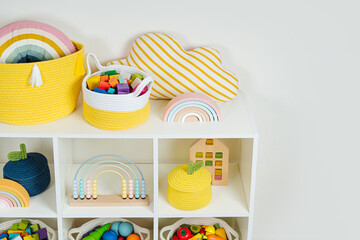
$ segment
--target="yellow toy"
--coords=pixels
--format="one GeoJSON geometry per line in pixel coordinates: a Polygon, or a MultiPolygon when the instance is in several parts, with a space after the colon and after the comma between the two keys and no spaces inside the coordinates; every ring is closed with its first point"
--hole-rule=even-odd
{"type": "Polygon", "coordinates": [[[171,205],[181,210],[196,210],[204,207],[210,203],[212,197],[211,184],[211,176],[209,172],[201,166],[203,166],[202,162],[197,163],[189,162],[188,164],[184,164],[177,167],[170,171],[168,178],[168,192],[167,190],[168,199],[171,205]]]}

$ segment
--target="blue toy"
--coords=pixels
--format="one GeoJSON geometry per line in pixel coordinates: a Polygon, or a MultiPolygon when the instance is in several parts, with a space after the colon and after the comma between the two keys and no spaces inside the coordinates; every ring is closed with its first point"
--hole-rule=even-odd
{"type": "Polygon", "coordinates": [[[118,230],[119,235],[125,238],[131,234],[133,233],[133,227],[131,223],[128,222],[124,222],[120,224],[118,230]]]}
{"type": "Polygon", "coordinates": [[[111,231],[106,231],[102,236],[102,240],[117,240],[117,234],[113,231],[109,230],[111,231]]]}
{"type": "Polygon", "coordinates": [[[113,223],[112,224],[110,230],[115,232],[117,235],[118,236],[119,236],[118,231],[119,227],[121,223],[122,222],[115,222],[113,223]]]}

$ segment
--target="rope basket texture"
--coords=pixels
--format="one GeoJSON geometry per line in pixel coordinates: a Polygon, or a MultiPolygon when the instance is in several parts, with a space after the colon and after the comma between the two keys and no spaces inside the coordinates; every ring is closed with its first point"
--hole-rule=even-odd
{"type": "Polygon", "coordinates": [[[78,51],[72,54],[57,59],[32,63],[0,64],[0,121],[5,123],[19,125],[41,124],[53,121],[59,119],[68,115],[75,109],[81,88],[81,81],[85,72],[83,62],[84,48],[82,44],[72,41],[78,51]],[[28,83],[33,70],[36,64],[40,72],[43,83],[40,87],[32,87],[28,83]]]}
{"type": "Polygon", "coordinates": [[[212,198],[211,183],[211,175],[204,167],[195,172],[191,175],[188,174],[188,164],[183,164],[171,170],[168,176],[168,188],[167,193],[170,204],[176,208],[183,210],[194,210],[202,208],[209,204],[212,198]]]}
{"type": "Polygon", "coordinates": [[[87,74],[84,79],[82,84],[83,98],[83,113],[86,120],[88,122],[95,127],[107,130],[122,130],[137,126],[145,121],[150,115],[150,110],[149,97],[154,80],[144,72],[138,69],[132,67],[117,65],[119,66],[102,66],[94,53],[89,53],[86,58],[87,66],[87,74]],[[126,94],[104,94],[95,92],[88,89],[86,81],[90,77],[103,74],[105,72],[110,70],[125,71],[131,74],[136,73],[142,74],[144,78],[133,93],[126,94]],[[91,74],[91,70],[89,62],[91,57],[100,71],[91,74]],[[147,92],[140,96],[141,92],[145,87],[149,88],[147,92]]]}
{"type": "Polygon", "coordinates": [[[34,196],[39,194],[46,190],[50,183],[51,179],[50,172],[47,160],[45,156],[39,153],[28,153],[27,156],[33,160],[29,162],[29,159],[25,159],[13,162],[9,161],[3,168],[4,178],[10,179],[17,182],[23,186],[28,192],[30,196],[34,196]]]}

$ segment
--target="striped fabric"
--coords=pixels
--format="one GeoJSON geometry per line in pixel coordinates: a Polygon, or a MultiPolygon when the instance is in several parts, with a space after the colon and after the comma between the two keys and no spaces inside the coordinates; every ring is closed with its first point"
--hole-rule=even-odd
{"type": "Polygon", "coordinates": [[[173,38],[165,34],[159,33],[151,33],[142,36],[135,40],[129,56],[125,59],[111,62],[106,65],[120,64],[136,67],[146,72],[154,78],[155,82],[152,89],[151,98],[156,99],[171,99],[182,93],[191,92],[196,92],[206,94],[214,100],[223,102],[233,99],[237,94],[239,89],[238,84],[238,80],[234,74],[224,69],[220,58],[220,54],[216,49],[210,48],[202,47],[189,51],[185,51],[179,43],[173,38]]]}

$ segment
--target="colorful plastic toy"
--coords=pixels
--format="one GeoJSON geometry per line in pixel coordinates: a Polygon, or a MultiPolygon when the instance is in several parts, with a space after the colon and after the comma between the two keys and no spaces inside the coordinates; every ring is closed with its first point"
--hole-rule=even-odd
{"type": "Polygon", "coordinates": [[[129,85],[126,83],[120,83],[116,85],[117,89],[117,94],[126,94],[130,93],[129,85]]]}
{"type": "Polygon", "coordinates": [[[93,157],[84,162],[78,169],[73,180],[73,196],[70,200],[70,206],[81,206],[85,207],[94,206],[145,206],[149,205],[149,199],[146,193],[145,180],[141,171],[135,163],[128,159],[118,155],[106,154],[93,157]],[[122,195],[98,195],[97,182],[97,178],[103,173],[115,173],[121,177],[122,195]],[[127,165],[120,161],[112,160],[102,160],[88,166],[83,172],[79,182],[79,193],[78,188],[77,176],[84,165],[89,163],[93,160],[102,157],[112,157],[119,158],[126,161],[136,168],[141,177],[141,191],[140,188],[140,181],[134,170],[127,165]],[[84,179],[87,174],[86,187],[86,194],[85,192],[84,179]],[[83,201],[86,196],[87,200],[83,201]],[[103,164],[105,165],[98,165],[103,164]]]}
{"type": "Polygon", "coordinates": [[[169,102],[165,108],[164,112],[163,121],[166,122],[220,122],[221,118],[219,109],[216,103],[209,97],[203,94],[199,93],[186,93],[178,96],[174,98],[169,102]]]}

